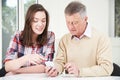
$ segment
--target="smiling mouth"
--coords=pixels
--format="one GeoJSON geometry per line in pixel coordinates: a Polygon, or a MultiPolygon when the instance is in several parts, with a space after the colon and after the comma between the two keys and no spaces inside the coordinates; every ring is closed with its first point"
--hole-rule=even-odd
{"type": "Polygon", "coordinates": [[[40,28],[35,28],[39,31],[42,31],[44,29],[42,28],[38,29],[40,28]]]}

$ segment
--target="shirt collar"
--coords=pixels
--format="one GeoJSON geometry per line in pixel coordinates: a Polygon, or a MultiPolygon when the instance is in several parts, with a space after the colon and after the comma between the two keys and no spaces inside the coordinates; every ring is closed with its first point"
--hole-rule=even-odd
{"type": "Polygon", "coordinates": [[[91,27],[88,23],[87,26],[87,27],[84,33],[82,34],[84,35],[90,38],[91,38],[91,27]]]}
{"type": "MultiPolygon", "coordinates": [[[[91,38],[91,27],[88,23],[85,31],[79,38],[80,39],[84,36],[91,38]]],[[[76,38],[78,38],[76,36],[72,35],[71,39],[76,38]]]]}

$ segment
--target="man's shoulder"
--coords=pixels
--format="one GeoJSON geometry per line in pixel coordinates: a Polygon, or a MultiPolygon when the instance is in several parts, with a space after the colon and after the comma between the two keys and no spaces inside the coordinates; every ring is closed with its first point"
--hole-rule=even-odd
{"type": "Polygon", "coordinates": [[[67,34],[64,34],[60,40],[60,41],[65,42],[70,40],[71,38],[71,34],[69,33],[65,33],[67,34]]]}
{"type": "Polygon", "coordinates": [[[105,33],[101,31],[94,27],[92,27],[92,34],[99,36],[107,35],[105,33]]]}
{"type": "Polygon", "coordinates": [[[96,38],[109,38],[109,37],[106,33],[99,30],[93,27],[92,28],[92,36],[96,38]]]}
{"type": "Polygon", "coordinates": [[[69,33],[67,33],[63,35],[62,38],[63,39],[67,38],[65,39],[67,39],[71,37],[71,34],[69,33]]]}

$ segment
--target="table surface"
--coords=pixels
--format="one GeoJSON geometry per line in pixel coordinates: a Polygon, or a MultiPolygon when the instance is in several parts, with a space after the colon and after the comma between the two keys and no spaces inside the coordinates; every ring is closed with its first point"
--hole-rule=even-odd
{"type": "Polygon", "coordinates": [[[1,76],[0,80],[49,80],[47,79],[54,80],[58,79],[61,80],[120,80],[120,77],[115,76],[113,77],[114,76],[104,77],[81,77],[77,78],[79,77],[74,77],[73,75],[69,75],[63,74],[56,77],[49,77],[45,74],[43,73],[41,74],[20,74],[8,76],[2,77],[1,76]]]}

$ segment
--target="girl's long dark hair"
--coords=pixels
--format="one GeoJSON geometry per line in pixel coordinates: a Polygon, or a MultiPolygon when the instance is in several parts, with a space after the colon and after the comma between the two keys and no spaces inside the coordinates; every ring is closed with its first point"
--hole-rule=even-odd
{"type": "Polygon", "coordinates": [[[49,15],[46,9],[40,4],[34,4],[30,6],[28,10],[25,18],[25,22],[24,29],[20,37],[21,42],[23,46],[32,46],[33,44],[32,40],[32,36],[33,32],[31,24],[33,20],[34,16],[35,13],[39,11],[44,11],[46,15],[46,25],[44,30],[43,33],[38,36],[36,41],[37,41],[38,44],[42,46],[43,45],[47,43],[47,34],[49,22],[49,15]]]}

